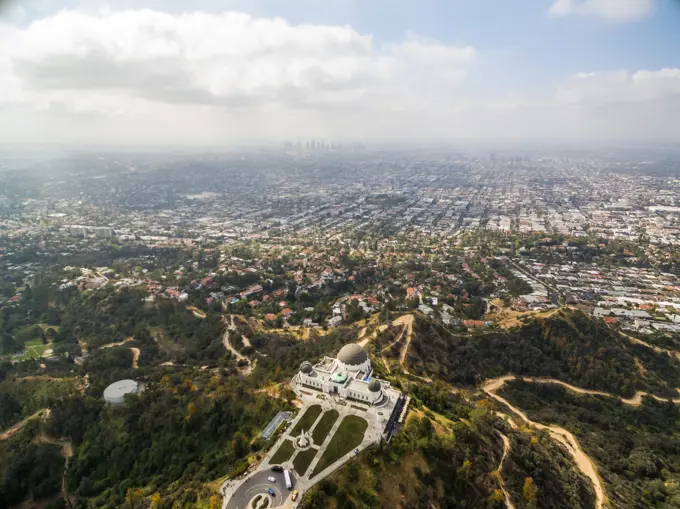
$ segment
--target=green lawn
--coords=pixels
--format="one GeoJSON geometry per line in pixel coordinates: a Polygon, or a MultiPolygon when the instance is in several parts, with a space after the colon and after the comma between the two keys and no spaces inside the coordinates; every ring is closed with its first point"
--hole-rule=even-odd
{"type": "Polygon", "coordinates": [[[302,430],[308,432],[320,414],[321,414],[322,410],[320,405],[311,405],[305,412],[293,429],[290,434],[292,436],[298,436],[302,430]]]}
{"type": "Polygon", "coordinates": [[[313,477],[335,462],[361,444],[368,424],[364,418],[352,415],[348,415],[342,421],[338,429],[331,439],[324,453],[317,464],[312,476],[313,477]]]}
{"type": "Polygon", "coordinates": [[[320,446],[323,442],[330,431],[332,427],[337,420],[339,416],[339,412],[333,409],[326,412],[324,414],[315,427],[312,433],[312,437],[315,445],[320,446]]]}
{"type": "Polygon", "coordinates": [[[52,348],[52,343],[43,344],[41,338],[34,338],[29,341],[27,341],[24,345],[26,349],[25,353],[21,356],[16,358],[18,360],[37,359],[41,357],[47,349],[52,348]]]}
{"type": "Polygon", "coordinates": [[[293,460],[293,464],[296,471],[299,475],[304,475],[315,456],[318,450],[311,448],[304,451],[300,451],[293,460]]]}
{"type": "Polygon", "coordinates": [[[293,455],[294,449],[293,443],[289,440],[285,440],[281,445],[274,455],[271,457],[270,462],[272,464],[279,464],[288,460],[293,455]]]}

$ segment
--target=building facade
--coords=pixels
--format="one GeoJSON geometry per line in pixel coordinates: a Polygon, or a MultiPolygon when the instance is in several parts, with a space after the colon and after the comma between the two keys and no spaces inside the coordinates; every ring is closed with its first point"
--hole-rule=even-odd
{"type": "Polygon", "coordinates": [[[363,348],[357,344],[352,343],[344,346],[339,352],[336,358],[324,357],[322,361],[313,366],[309,361],[302,362],[299,372],[293,380],[294,389],[307,388],[345,399],[353,400],[373,405],[379,405],[388,399],[387,391],[399,392],[391,388],[389,382],[380,380],[372,376],[373,372],[370,360],[363,348]]]}

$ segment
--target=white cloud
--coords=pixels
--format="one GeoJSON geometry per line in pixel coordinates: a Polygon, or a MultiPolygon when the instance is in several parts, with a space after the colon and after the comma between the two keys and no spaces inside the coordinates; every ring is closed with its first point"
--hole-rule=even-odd
{"type": "Polygon", "coordinates": [[[680,68],[665,68],[657,71],[641,70],[634,72],[624,71],[581,73],[576,75],[559,90],[559,99],[572,104],[580,103],[599,104],[622,103],[639,103],[680,99],[680,68]]]}
{"type": "Polygon", "coordinates": [[[607,20],[618,22],[627,22],[641,20],[651,15],[654,9],[654,0],[556,0],[549,9],[549,13],[556,16],[573,15],[571,14],[586,16],[598,17],[607,20]]]}
{"type": "Polygon", "coordinates": [[[4,141],[45,141],[138,143],[224,143],[234,140],[277,140],[308,136],[331,138],[399,139],[508,139],[579,137],[601,138],[666,136],[680,140],[680,127],[675,119],[679,113],[679,69],[603,72],[573,76],[557,90],[547,90],[535,97],[513,97],[504,93],[502,76],[487,62],[485,75],[481,75],[478,51],[470,45],[453,46],[408,33],[403,40],[383,45],[350,26],[293,25],[281,19],[256,17],[234,12],[219,14],[200,13],[170,14],[151,10],[90,12],[71,9],[50,15],[25,26],[0,25],[0,139],[4,141]],[[474,73],[475,80],[496,84],[497,97],[481,97],[467,78],[474,73]]]}
{"type": "Polygon", "coordinates": [[[234,12],[221,14],[193,13],[173,15],[149,10],[91,13],[64,11],[32,23],[26,29],[6,28],[6,38],[11,41],[0,50],[0,62],[5,62],[4,83],[20,80],[25,99],[42,104],[54,100],[93,105],[94,110],[106,109],[107,104],[119,111],[118,100],[129,97],[131,108],[142,99],[150,102],[210,105],[229,108],[248,108],[270,103],[287,105],[292,108],[315,108],[356,101],[372,93],[383,94],[403,77],[411,75],[417,65],[421,82],[462,78],[461,68],[474,58],[476,52],[470,47],[459,48],[411,37],[402,43],[376,49],[370,35],[361,34],[347,26],[303,25],[294,26],[281,19],[265,19],[234,12]],[[13,75],[7,74],[7,62],[11,63],[13,75]]]}

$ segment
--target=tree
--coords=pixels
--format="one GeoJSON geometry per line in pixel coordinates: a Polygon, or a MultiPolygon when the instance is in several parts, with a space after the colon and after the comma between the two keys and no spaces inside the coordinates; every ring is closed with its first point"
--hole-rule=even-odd
{"type": "Polygon", "coordinates": [[[142,498],[143,500],[142,494],[142,490],[138,488],[128,488],[126,495],[126,501],[129,506],[133,508],[141,507],[142,498]]]}
{"type": "Polygon", "coordinates": [[[222,506],[221,505],[217,496],[216,495],[212,495],[209,500],[209,509],[218,509],[222,506]]]}
{"type": "Polygon", "coordinates": [[[532,509],[536,507],[536,502],[537,498],[538,490],[532,478],[528,476],[525,480],[523,487],[523,495],[528,508],[532,508],[532,509]]]}
{"type": "Polygon", "coordinates": [[[240,458],[246,455],[248,451],[248,446],[249,444],[248,439],[242,432],[238,431],[234,435],[232,442],[232,448],[236,457],[240,458]]]}

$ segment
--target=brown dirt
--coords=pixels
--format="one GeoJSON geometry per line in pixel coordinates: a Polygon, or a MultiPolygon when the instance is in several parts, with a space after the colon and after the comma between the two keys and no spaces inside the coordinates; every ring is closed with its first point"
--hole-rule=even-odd
{"type": "Polygon", "coordinates": [[[132,347],[129,349],[133,352],[132,368],[137,369],[138,367],[138,362],[140,354],[140,350],[136,347],[132,347]]]}
{"type": "Polygon", "coordinates": [[[195,317],[201,319],[205,319],[207,314],[194,306],[187,306],[187,309],[191,311],[195,317]]]}

